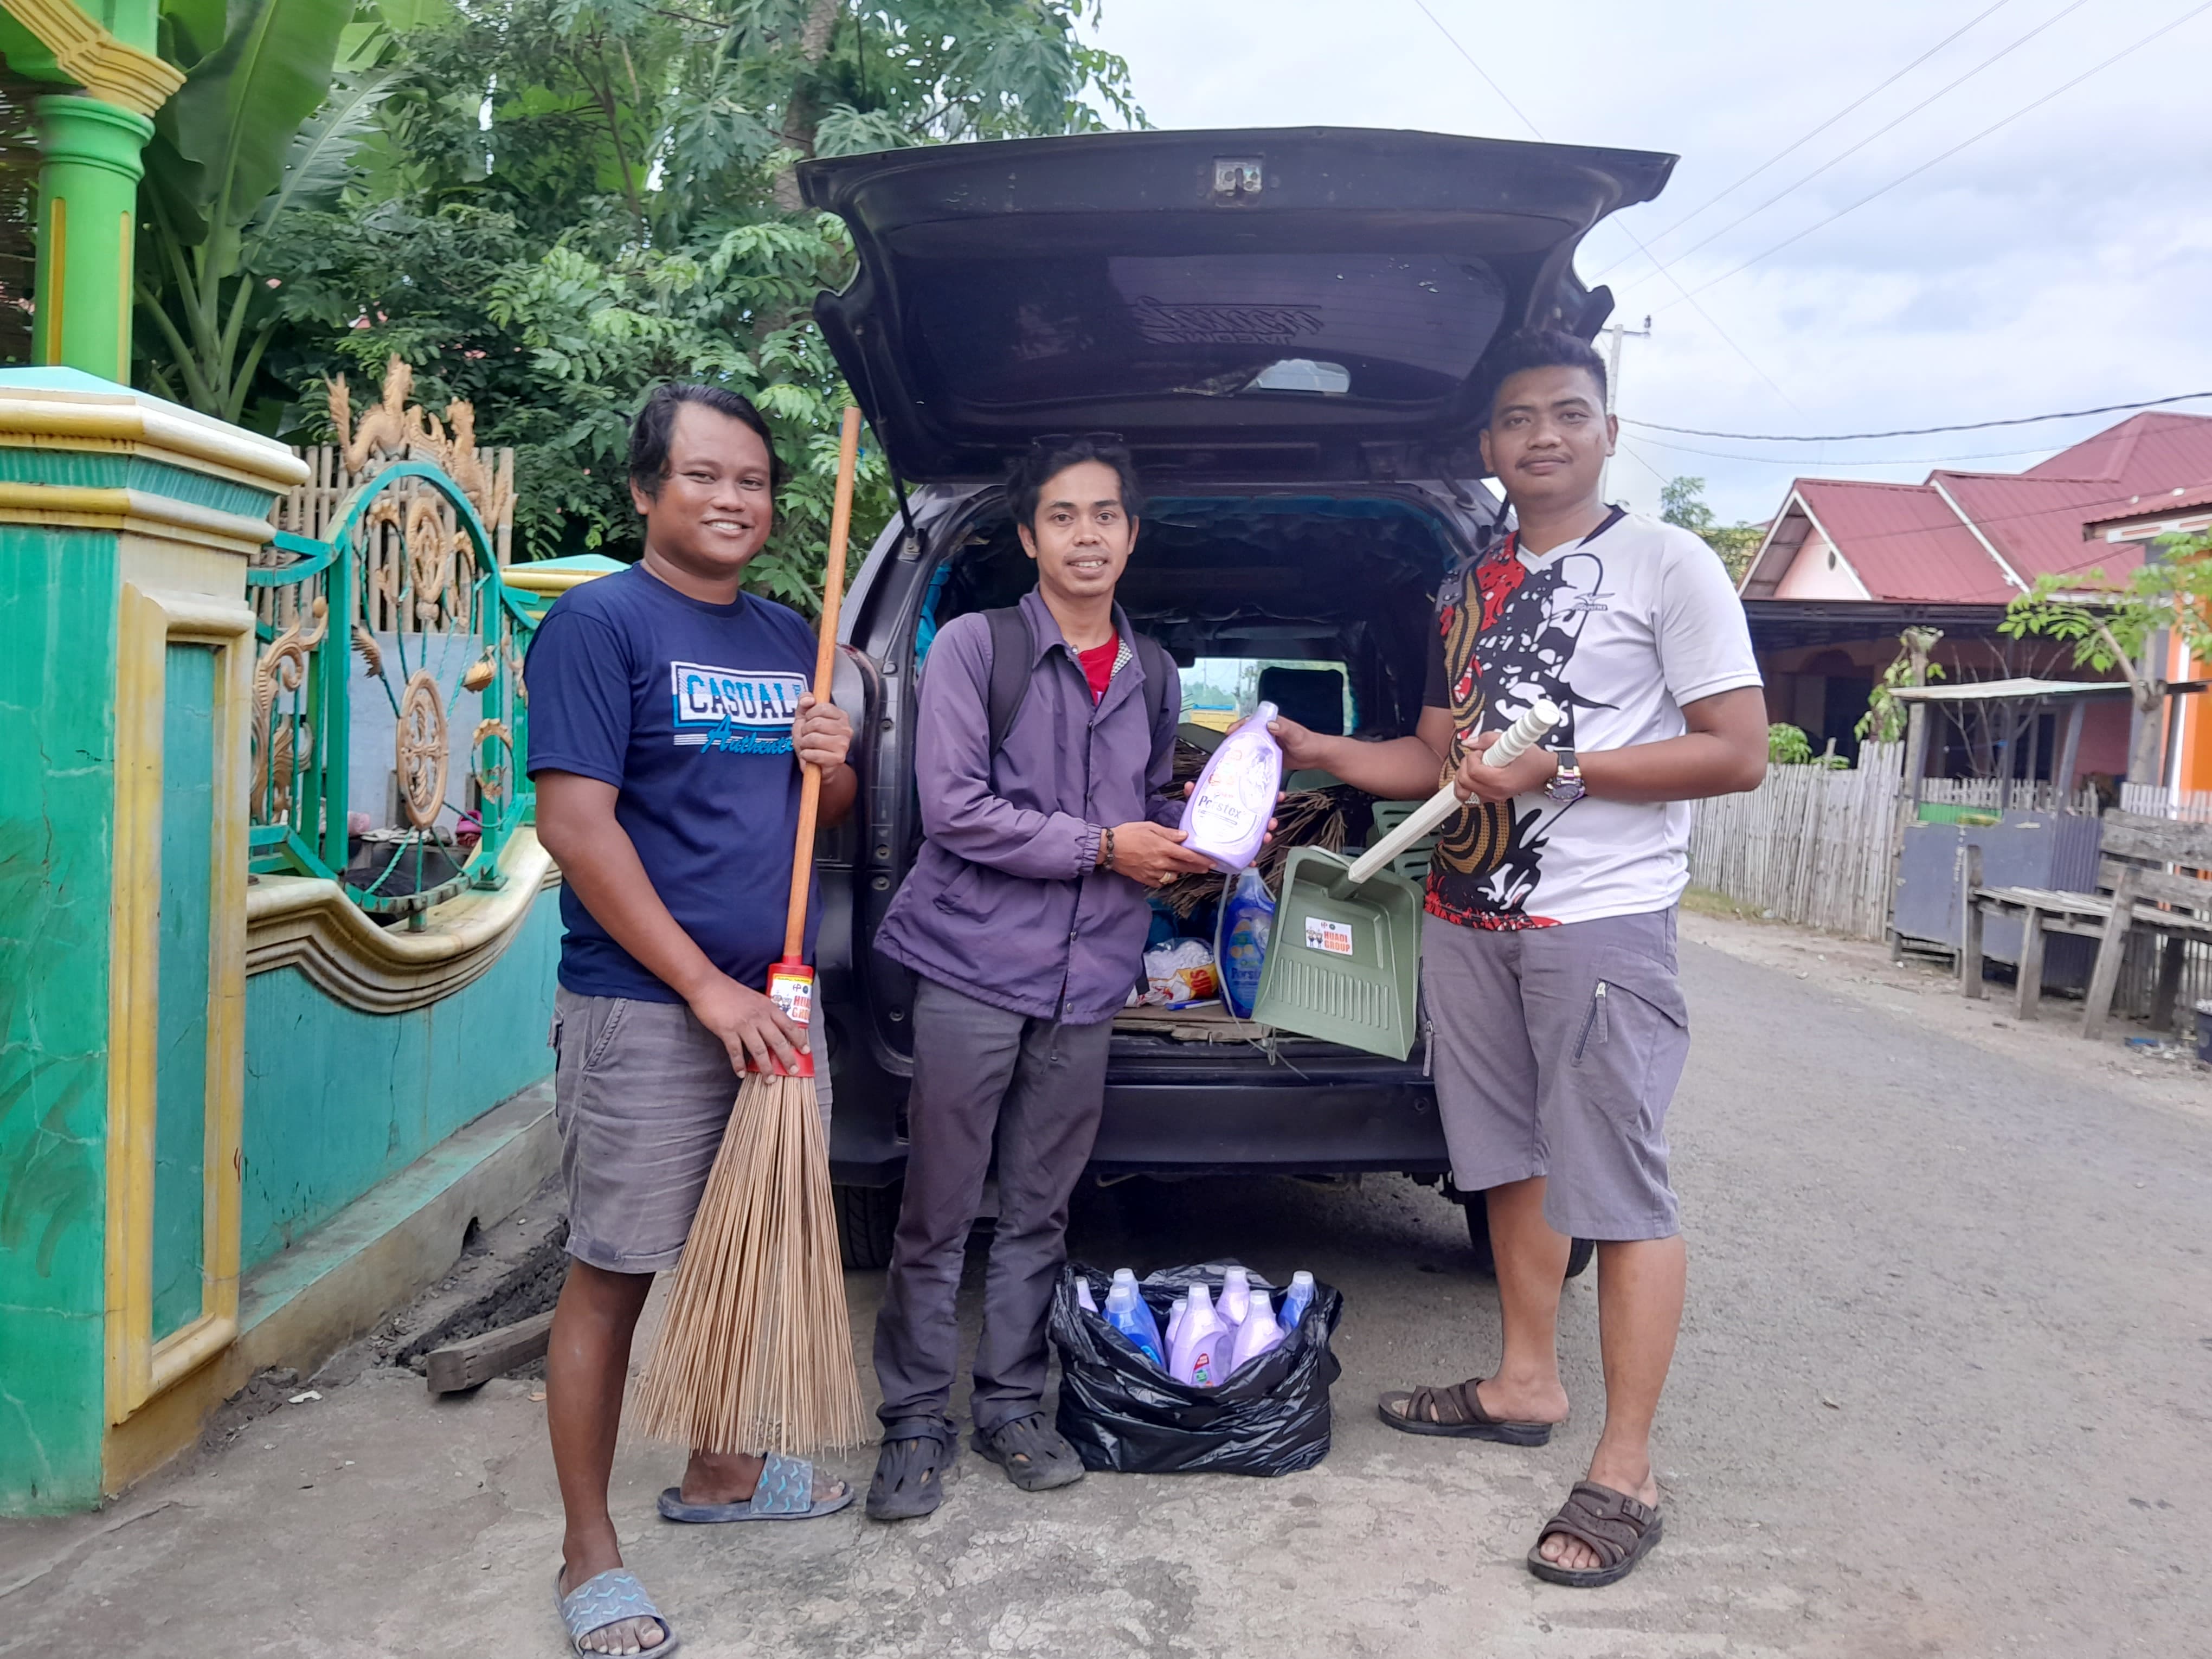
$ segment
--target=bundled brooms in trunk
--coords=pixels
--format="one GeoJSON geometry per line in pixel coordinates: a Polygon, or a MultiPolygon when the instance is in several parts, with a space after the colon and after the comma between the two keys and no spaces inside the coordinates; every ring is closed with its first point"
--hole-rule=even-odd
{"type": "MultiPolygon", "coordinates": [[[[798,1456],[860,1442],[869,1426],[856,1372],[814,1070],[819,1045],[809,1047],[793,1074],[753,1073],[745,1076],[687,1242],[657,1346],[637,1389],[638,1420],[647,1432],[698,1449],[723,1452],[775,1450],[798,1456]]],[[[783,957],[772,970],[769,993],[797,1024],[810,1024],[814,976],[802,958],[822,775],[810,765],[805,772],[783,957]]],[[[860,430],[859,410],[844,412],[813,690],[818,702],[830,700],[860,430]]]]}
{"type": "MultiPolygon", "coordinates": [[[[1352,786],[1338,785],[1324,788],[1292,791],[1284,795],[1275,812],[1276,828],[1255,862],[1273,896],[1280,896],[1282,869],[1292,849],[1308,845],[1338,852],[1368,830],[1373,798],[1352,786]]],[[[1186,922],[1223,896],[1223,878],[1212,872],[1182,874],[1152,891],[1152,898],[1186,922]]],[[[1177,738],[1172,781],[1177,788],[1199,776],[1208,757],[1207,751],[1186,739],[1177,738]]]]}

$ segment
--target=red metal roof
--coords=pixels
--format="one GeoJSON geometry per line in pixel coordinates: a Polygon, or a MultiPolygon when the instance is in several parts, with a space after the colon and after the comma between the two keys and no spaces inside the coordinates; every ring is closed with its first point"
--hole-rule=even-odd
{"type": "Polygon", "coordinates": [[[2148,412],[2132,417],[2018,474],[1936,471],[1921,486],[1800,478],[1794,489],[1876,599],[2002,603],[2019,590],[2005,577],[1999,558],[2027,584],[2046,573],[2076,574],[2097,567],[2117,577],[2141,562],[2142,545],[2084,538],[2085,527],[2112,519],[2136,516],[2171,500],[2174,508],[2212,501],[2212,416],[2148,412]]]}
{"type": "Polygon", "coordinates": [[[2007,582],[2000,567],[1937,491],[1930,486],[1802,478],[1796,489],[1808,510],[1875,599],[2005,603],[2017,590],[2007,582]]]}
{"type": "Polygon", "coordinates": [[[2127,503],[2104,509],[2084,522],[2084,536],[2100,527],[2137,520],[2157,520],[2212,506],[2212,483],[2178,489],[2166,492],[2130,497],[2127,503]]]}

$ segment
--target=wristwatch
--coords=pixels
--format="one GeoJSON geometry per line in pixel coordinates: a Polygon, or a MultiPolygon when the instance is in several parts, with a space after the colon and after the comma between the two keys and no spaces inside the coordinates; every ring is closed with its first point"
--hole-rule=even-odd
{"type": "Polygon", "coordinates": [[[1551,800],[1564,805],[1582,799],[1586,793],[1576,751],[1571,748],[1559,748],[1553,750],[1558,766],[1554,776],[1545,784],[1543,791],[1551,800]]]}

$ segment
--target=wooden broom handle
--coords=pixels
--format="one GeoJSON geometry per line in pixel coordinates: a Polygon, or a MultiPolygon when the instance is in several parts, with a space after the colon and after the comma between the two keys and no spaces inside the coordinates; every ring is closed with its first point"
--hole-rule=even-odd
{"type": "MultiPolygon", "coordinates": [[[[828,703],[831,699],[837,641],[861,422],[860,410],[848,406],[842,414],[837,473],[830,532],[813,690],[817,703],[828,703]]],[[[783,955],[785,961],[801,960],[810,890],[812,859],[823,777],[820,768],[804,764],[799,821],[783,955]]]]}

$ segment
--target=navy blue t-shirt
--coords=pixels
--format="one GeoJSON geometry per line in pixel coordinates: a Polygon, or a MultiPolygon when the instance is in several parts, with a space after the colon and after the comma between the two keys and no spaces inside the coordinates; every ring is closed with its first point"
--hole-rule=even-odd
{"type": "MultiPolygon", "coordinates": [[[[805,622],[787,607],[748,593],[727,606],[692,599],[635,566],[575,586],[557,601],[538,629],[526,664],[530,774],[560,771],[592,778],[618,788],[616,812],[657,892],[678,922],[719,969],[750,988],[765,990],[768,969],[781,953],[801,784],[790,730],[815,665],[816,641],[805,622]]],[[[577,994],[675,1003],[682,999],[616,943],[589,914],[572,886],[562,887],[561,984],[577,994]]],[[[811,957],[819,896],[809,915],[806,951],[811,957]]]]}

